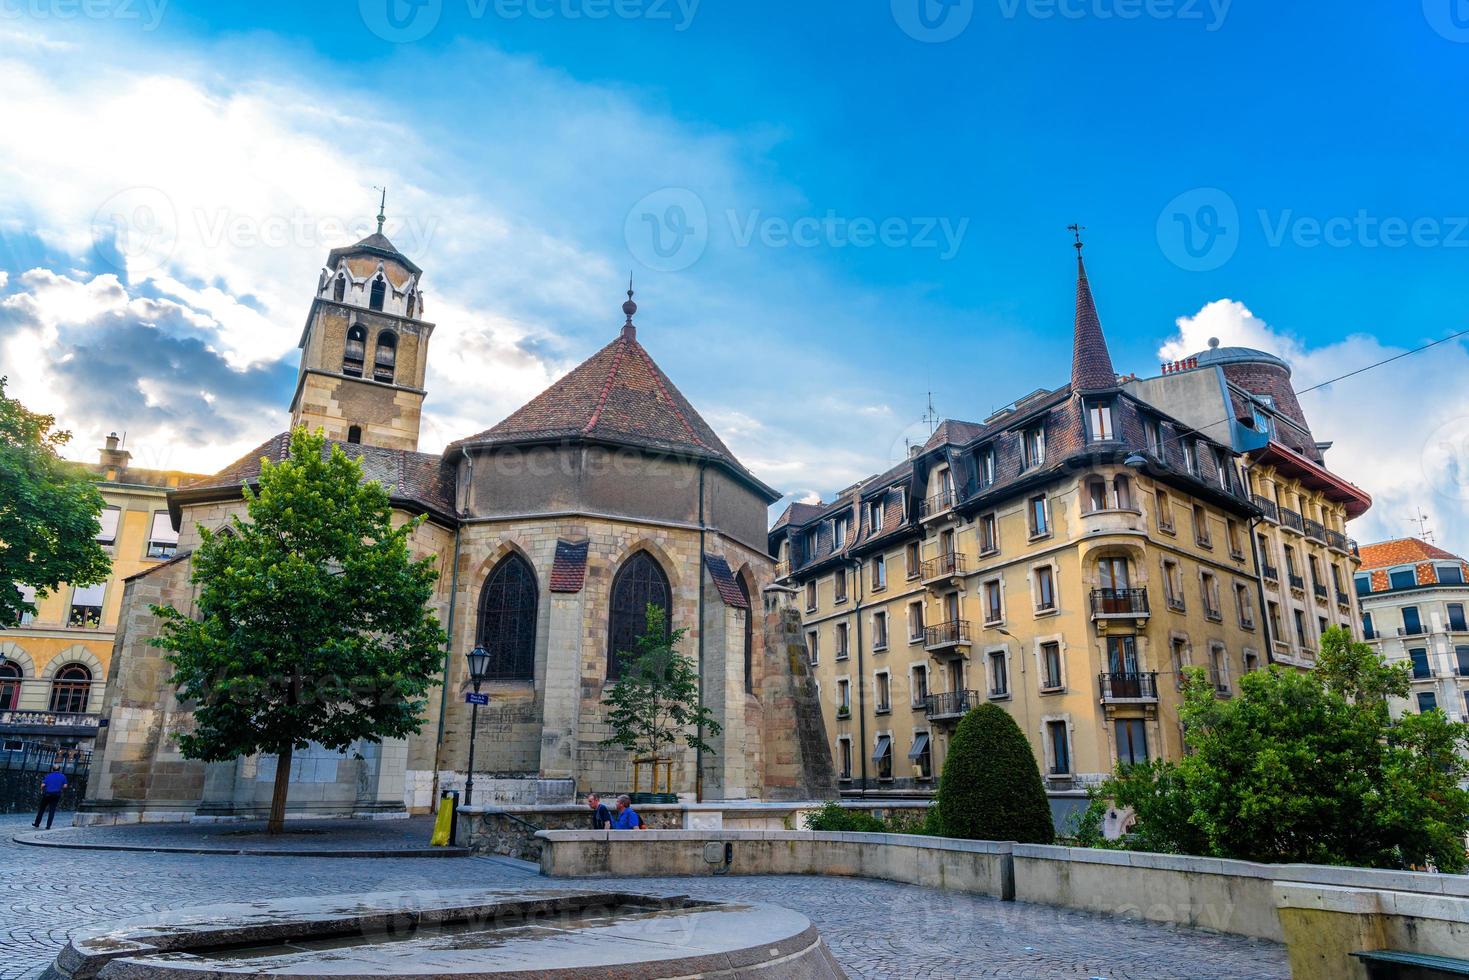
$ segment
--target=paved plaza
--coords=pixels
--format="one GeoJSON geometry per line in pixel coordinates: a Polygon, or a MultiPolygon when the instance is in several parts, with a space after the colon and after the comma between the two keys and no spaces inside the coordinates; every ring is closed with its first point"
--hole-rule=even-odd
{"type": "MultiPolygon", "coordinates": [[[[814,922],[852,978],[1232,978],[1263,980],[1289,977],[1283,948],[1273,944],[879,881],[811,877],[641,878],[632,887],[712,898],[773,902],[803,912],[814,922]]],[[[519,862],[487,857],[437,859],[278,857],[72,850],[33,847],[14,843],[13,835],[30,833],[29,817],[0,817],[0,893],[5,915],[0,928],[0,980],[33,977],[49,963],[71,930],[174,907],[297,895],[319,895],[380,890],[484,887],[585,887],[586,882],[552,881],[519,862]]]]}

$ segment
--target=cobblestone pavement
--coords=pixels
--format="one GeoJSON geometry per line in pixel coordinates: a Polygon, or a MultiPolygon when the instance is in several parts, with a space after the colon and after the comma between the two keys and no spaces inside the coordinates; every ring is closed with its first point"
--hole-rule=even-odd
{"type": "MultiPolygon", "coordinates": [[[[1284,950],[1273,944],[878,881],[812,877],[640,878],[635,887],[707,897],[774,902],[811,917],[852,978],[1147,978],[1288,978],[1284,950]]],[[[0,818],[0,980],[33,977],[49,963],[72,929],[173,907],[281,896],[365,892],[376,890],[487,887],[585,887],[585,882],[552,881],[512,862],[492,858],[360,859],[163,854],[45,849],[14,844],[12,835],[30,830],[28,818],[0,818]]]]}
{"type": "MultiPolygon", "coordinates": [[[[365,850],[428,849],[433,823],[432,817],[417,817],[406,820],[313,820],[287,821],[285,834],[273,836],[264,833],[265,822],[202,824],[156,824],[109,827],[57,827],[49,831],[38,831],[22,824],[6,836],[22,835],[44,842],[79,845],[123,845],[133,847],[183,847],[194,848],[294,850],[365,850]]],[[[71,814],[61,814],[61,819],[70,819],[71,814]]]]}

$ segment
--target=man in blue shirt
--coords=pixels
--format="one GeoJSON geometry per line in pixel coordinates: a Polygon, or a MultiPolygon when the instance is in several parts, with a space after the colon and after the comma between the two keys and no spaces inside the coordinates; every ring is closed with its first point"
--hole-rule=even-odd
{"type": "Polygon", "coordinates": [[[601,802],[599,795],[595,793],[589,793],[586,799],[587,804],[593,811],[593,830],[606,830],[612,825],[613,819],[609,808],[601,802]]]}
{"type": "Polygon", "coordinates": [[[642,824],[641,818],[632,807],[630,796],[623,794],[616,800],[617,814],[612,825],[613,830],[636,830],[641,828],[642,824]]]}
{"type": "Polygon", "coordinates": [[[43,815],[47,818],[46,829],[50,830],[63,791],[68,784],[67,778],[61,771],[60,765],[56,764],[42,780],[42,795],[34,826],[39,829],[43,815]]]}

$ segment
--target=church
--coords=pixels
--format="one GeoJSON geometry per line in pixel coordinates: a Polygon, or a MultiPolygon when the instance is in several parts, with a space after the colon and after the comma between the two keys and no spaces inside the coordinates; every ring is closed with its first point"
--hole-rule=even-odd
{"type": "MultiPolygon", "coordinates": [[[[433,455],[417,451],[433,325],[425,316],[422,270],[383,235],[379,232],[328,254],[300,339],[300,370],[290,408],[291,425],[323,430],[385,488],[401,518],[423,517],[412,538],[416,557],[433,556],[440,571],[433,608],[450,638],[443,671],[418,734],[335,753],[314,745],[292,755],[288,815],[386,817],[430,810],[440,791],[465,787],[470,733],[466,652],[481,644],[493,655],[475,748],[475,804],[567,804],[588,791],[622,792],[632,784],[632,758],[624,749],[603,745],[610,732],[602,699],[651,602],[665,609],[672,627],[690,630],[680,650],[698,663],[704,700],[723,729],[700,760],[689,750],[674,758],[673,788],[711,800],[831,798],[836,794],[835,777],[797,615],[767,552],[767,510],[780,495],[745,468],[639,343],[632,290],[623,306],[624,321],[612,341],[508,418],[433,455]]],[[[77,823],[256,818],[268,812],[276,759],[265,755],[207,764],[182,757],[174,737],[192,726],[191,710],[174,696],[150,604],[169,603],[187,613],[194,593],[189,555],[203,527],[217,528],[246,509],[241,490],[258,479],[262,460],[285,459],[290,441],[286,430],[226,468],[171,492],[168,507],[180,538],[176,557],[127,580],[90,783],[77,823]]]]}

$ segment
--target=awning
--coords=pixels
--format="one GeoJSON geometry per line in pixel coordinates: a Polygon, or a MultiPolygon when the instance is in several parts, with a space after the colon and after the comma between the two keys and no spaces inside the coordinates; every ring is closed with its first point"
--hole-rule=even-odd
{"type": "Polygon", "coordinates": [[[925,732],[915,736],[915,740],[913,746],[908,755],[909,761],[916,761],[928,750],[930,741],[929,734],[925,732]]]}
{"type": "Polygon", "coordinates": [[[104,600],[106,583],[83,587],[75,587],[71,603],[74,606],[101,606],[104,600]]]}
{"type": "Polygon", "coordinates": [[[892,743],[891,736],[886,735],[882,735],[877,737],[876,747],[872,759],[873,763],[879,763],[886,757],[890,756],[892,743]]]}

